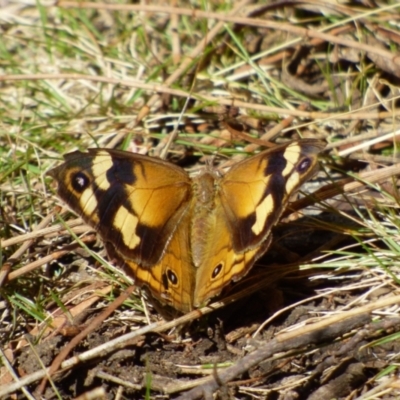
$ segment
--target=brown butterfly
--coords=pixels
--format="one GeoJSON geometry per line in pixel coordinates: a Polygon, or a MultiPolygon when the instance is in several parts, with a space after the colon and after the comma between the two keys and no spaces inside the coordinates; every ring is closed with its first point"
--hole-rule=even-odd
{"type": "Polygon", "coordinates": [[[49,172],[58,181],[58,195],[78,214],[99,233],[104,242],[110,258],[120,264],[128,274],[134,277],[137,284],[144,286],[157,301],[183,312],[205,305],[209,299],[219,294],[223,288],[246,275],[257,259],[265,253],[271,241],[271,229],[278,221],[292,194],[317,171],[317,156],[324,146],[318,140],[301,140],[274,147],[238,163],[222,176],[213,170],[208,169],[192,179],[184,169],[163,160],[123,151],[103,149],[89,149],[86,154],[78,151],[65,155],[65,163],[49,172]]]}

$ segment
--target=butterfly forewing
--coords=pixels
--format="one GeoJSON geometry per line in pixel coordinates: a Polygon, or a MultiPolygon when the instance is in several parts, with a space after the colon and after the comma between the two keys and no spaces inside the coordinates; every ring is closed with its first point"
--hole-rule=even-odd
{"type": "Polygon", "coordinates": [[[159,261],[177,225],[190,204],[191,194],[191,181],[184,170],[164,161],[131,153],[114,150],[98,149],[90,149],[88,153],[75,152],[65,155],[65,163],[49,172],[58,180],[58,195],[90,225],[98,231],[103,240],[111,242],[117,252],[145,267],[153,265],[159,261]]]}
{"type": "Polygon", "coordinates": [[[268,235],[271,229],[277,222],[287,204],[290,196],[308,179],[317,171],[317,156],[323,147],[323,143],[313,140],[304,140],[299,142],[294,142],[288,145],[278,146],[260,153],[235,165],[222,179],[220,190],[221,202],[231,231],[233,247],[236,251],[241,252],[258,246],[268,235]]]}

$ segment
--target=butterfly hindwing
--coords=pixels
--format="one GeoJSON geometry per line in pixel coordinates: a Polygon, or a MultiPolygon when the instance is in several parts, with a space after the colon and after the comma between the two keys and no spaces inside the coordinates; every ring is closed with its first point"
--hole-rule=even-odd
{"type": "Polygon", "coordinates": [[[161,259],[149,268],[143,268],[143,266],[129,259],[120,256],[110,242],[106,245],[107,252],[110,258],[123,268],[127,274],[133,276],[136,284],[143,285],[152,298],[162,304],[164,304],[182,312],[187,312],[193,310],[193,294],[195,282],[195,276],[193,267],[190,256],[190,245],[187,234],[190,224],[190,214],[186,213],[177,226],[177,228],[171,237],[161,259]]]}

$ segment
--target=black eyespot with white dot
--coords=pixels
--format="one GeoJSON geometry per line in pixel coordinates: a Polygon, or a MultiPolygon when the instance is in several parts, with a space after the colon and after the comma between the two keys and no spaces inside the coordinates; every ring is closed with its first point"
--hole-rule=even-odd
{"type": "Polygon", "coordinates": [[[176,274],[171,270],[167,268],[166,275],[169,282],[170,283],[175,286],[176,285],[178,284],[178,278],[176,274]]]}
{"type": "Polygon", "coordinates": [[[89,187],[90,183],[90,179],[85,173],[81,172],[78,172],[71,175],[71,183],[73,188],[76,192],[81,193],[89,187]]]}
{"type": "Polygon", "coordinates": [[[221,273],[223,266],[222,262],[221,264],[220,262],[214,269],[212,273],[212,279],[214,279],[221,273]]]}
{"type": "Polygon", "coordinates": [[[304,157],[298,164],[296,168],[297,172],[301,174],[305,173],[310,168],[311,164],[311,159],[308,157],[304,157]]]}

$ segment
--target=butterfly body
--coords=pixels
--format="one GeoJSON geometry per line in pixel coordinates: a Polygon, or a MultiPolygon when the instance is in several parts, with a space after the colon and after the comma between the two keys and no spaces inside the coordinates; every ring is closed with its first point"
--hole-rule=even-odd
{"type": "Polygon", "coordinates": [[[157,300],[182,312],[186,312],[206,304],[209,299],[219,294],[230,282],[238,280],[248,272],[254,263],[267,249],[271,240],[270,230],[277,222],[288,202],[291,194],[296,191],[303,182],[315,173],[317,166],[317,154],[323,147],[320,142],[313,140],[302,140],[264,151],[235,165],[225,174],[221,176],[212,170],[207,170],[192,179],[182,168],[161,160],[122,151],[102,149],[91,149],[86,153],[76,152],[65,155],[66,162],[50,172],[58,182],[58,194],[66,203],[100,234],[111,259],[120,265],[157,300]]]}

